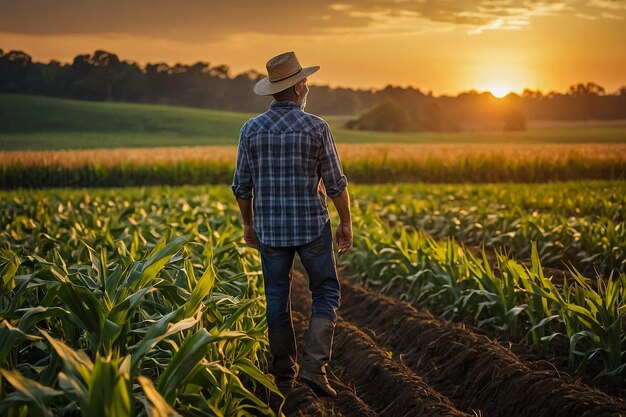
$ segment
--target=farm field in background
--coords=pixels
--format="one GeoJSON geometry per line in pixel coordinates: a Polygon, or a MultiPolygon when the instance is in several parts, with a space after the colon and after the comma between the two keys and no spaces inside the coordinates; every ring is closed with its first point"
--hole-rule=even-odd
{"type": "MultiPolygon", "coordinates": [[[[436,2],[391,0],[341,4],[266,2],[257,3],[194,1],[123,2],[83,1],[69,12],[55,2],[0,1],[0,376],[0,417],[626,417],[626,53],[626,1],[579,1],[575,10],[548,2],[436,2]],[[308,275],[320,269],[295,257],[289,273],[286,310],[292,321],[297,351],[284,345],[291,328],[268,332],[267,314],[280,297],[267,296],[260,251],[246,244],[242,232],[260,228],[273,214],[291,214],[280,202],[285,197],[298,199],[299,218],[312,212],[299,201],[308,199],[328,211],[340,300],[322,300],[308,275]],[[236,168],[252,186],[253,211],[232,193],[236,168]],[[328,165],[349,184],[339,198],[328,198],[328,165]],[[315,325],[322,301],[337,307],[333,328],[315,325]],[[240,142],[244,125],[263,113],[272,119],[258,132],[240,142]],[[338,244],[349,220],[353,238],[338,256],[338,244]],[[323,363],[317,383],[301,373],[323,363]],[[309,115],[333,135],[324,140],[309,115]],[[266,197],[270,214],[253,209],[266,197]],[[299,166],[301,156],[317,167],[311,171],[299,166]],[[295,359],[293,388],[286,368],[295,359]],[[262,152],[246,152],[250,142],[262,152]]],[[[291,218],[269,227],[299,237],[306,225],[291,218]]]]}
{"type": "MultiPolygon", "coordinates": [[[[0,95],[0,116],[3,128],[0,134],[0,188],[82,186],[169,185],[229,183],[232,178],[239,127],[251,115],[165,106],[113,103],[95,103],[39,97],[0,95]]],[[[578,122],[575,128],[558,125],[517,132],[413,133],[358,132],[341,128],[346,118],[337,116],[329,118],[349,180],[356,183],[405,182],[535,182],[593,179],[626,179],[626,130],[620,121],[591,124],[578,122]]]]}
{"type": "MultiPolygon", "coordinates": [[[[92,148],[233,145],[237,144],[239,130],[244,122],[253,115],[233,112],[142,104],[90,102],[42,97],[0,94],[0,150],[82,149],[92,148]]],[[[626,122],[620,121],[585,123],[574,123],[573,128],[561,123],[551,126],[547,123],[537,123],[538,127],[519,132],[504,132],[500,131],[444,133],[429,132],[415,133],[398,133],[355,131],[342,128],[347,117],[332,116],[328,118],[337,143],[457,143],[461,144],[480,143],[626,143],[626,122]]]]}
{"type": "MultiPolygon", "coordinates": [[[[2,411],[25,403],[33,409],[97,409],[100,395],[125,415],[130,408],[150,410],[165,403],[187,416],[202,403],[211,410],[252,410],[271,415],[263,400],[275,388],[266,370],[262,289],[257,252],[241,246],[241,227],[237,208],[228,186],[199,186],[108,189],[25,190],[0,192],[2,275],[2,357],[3,393],[11,386],[17,390],[7,395],[2,411]],[[42,393],[37,402],[28,392],[42,393]],[[93,387],[112,387],[100,393],[93,387]]],[[[414,185],[353,187],[355,246],[339,263],[345,273],[372,288],[432,310],[444,318],[464,321],[495,337],[529,346],[541,356],[616,395],[626,379],[625,365],[626,340],[623,323],[626,289],[626,275],[616,269],[612,275],[598,277],[574,273],[556,278],[540,265],[544,256],[550,258],[549,241],[558,242],[556,234],[528,234],[530,221],[547,230],[561,227],[562,214],[596,226],[577,230],[578,242],[597,249],[604,246],[602,227],[610,222],[623,239],[624,223],[624,182],[588,182],[576,184],[528,185],[414,185]],[[462,240],[474,245],[480,228],[496,254],[474,253],[462,240]],[[493,194],[491,224],[475,206],[493,194]],[[522,216],[504,231],[511,240],[498,240],[499,231],[514,212],[522,216]],[[434,217],[420,225],[420,210],[430,210],[434,217]],[[537,242],[538,251],[531,250],[531,238],[537,242]]],[[[375,327],[353,304],[370,303],[381,309],[388,302],[345,281],[346,303],[337,334],[338,387],[357,384],[365,377],[351,361],[354,343],[373,346],[358,326],[375,327]]],[[[405,376],[391,378],[394,389],[446,391],[457,409],[433,394],[419,394],[414,400],[427,408],[435,404],[461,415],[472,410],[498,410],[498,401],[479,396],[458,398],[439,381],[419,382],[405,376]]],[[[546,383],[546,377],[563,392],[580,395],[580,408],[598,410],[626,410],[626,404],[580,384],[574,385],[567,375],[545,370],[541,382],[528,373],[525,383],[530,391],[546,383]]],[[[366,390],[339,389],[346,408],[362,407],[363,416],[381,400],[366,390]]],[[[370,365],[392,373],[399,365],[372,348],[370,365]]],[[[300,333],[306,325],[305,301],[301,301],[295,314],[300,333]]],[[[286,409],[310,395],[303,387],[287,398],[286,409]]],[[[482,355],[468,351],[462,355],[470,366],[480,366],[482,355]]],[[[463,337],[453,323],[441,321],[449,337],[463,337]]],[[[511,366],[519,372],[534,366],[517,357],[511,366]]],[[[497,383],[504,388],[519,383],[503,375],[497,383]]],[[[417,327],[405,341],[421,346],[417,327]]],[[[298,277],[294,298],[306,300],[298,277]]],[[[433,354],[433,360],[448,369],[444,358],[433,354]]],[[[381,348],[400,341],[380,339],[381,348]]],[[[318,408],[330,407],[328,402],[312,400],[318,408]]],[[[491,345],[503,356],[505,345],[491,345]]]]}
{"type": "Polygon", "coordinates": [[[250,115],[221,111],[209,111],[182,107],[139,104],[90,102],[40,97],[0,94],[0,149],[63,149],[105,147],[109,148],[135,146],[223,145],[237,143],[236,137],[242,124],[250,115]],[[231,138],[234,131],[235,139],[231,138]]]}
{"type": "MultiPolygon", "coordinates": [[[[626,144],[469,144],[460,146],[455,144],[376,144],[337,144],[349,181],[357,183],[431,182],[535,182],[595,179],[626,179],[626,144]]],[[[169,185],[220,183],[227,184],[232,180],[236,150],[234,146],[155,148],[149,150],[137,148],[43,151],[14,151],[0,152],[0,188],[84,186],[169,185]]]]}
{"type": "MultiPolygon", "coordinates": [[[[481,143],[465,144],[396,144],[374,143],[365,145],[359,144],[340,144],[336,145],[341,155],[342,163],[379,165],[390,164],[390,169],[395,164],[457,164],[461,162],[497,160],[502,165],[510,164],[521,165],[558,165],[568,161],[588,161],[618,166],[622,163],[626,164],[626,143],[622,144],[591,143],[587,144],[485,144],[481,143]]],[[[90,164],[107,167],[131,164],[142,165],[169,165],[186,163],[219,164],[230,164],[234,170],[233,160],[237,157],[237,146],[194,146],[194,147],[114,148],[26,151],[0,151],[0,165],[20,165],[26,167],[55,166],[68,168],[79,167],[90,164]]]]}

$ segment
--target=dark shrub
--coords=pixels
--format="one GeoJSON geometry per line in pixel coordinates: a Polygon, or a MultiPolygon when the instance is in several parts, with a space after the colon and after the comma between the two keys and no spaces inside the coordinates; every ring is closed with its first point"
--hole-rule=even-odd
{"type": "Polygon", "coordinates": [[[504,121],[503,130],[508,131],[519,131],[526,130],[526,120],[522,113],[517,110],[511,110],[510,112],[506,113],[504,117],[504,121]]]}
{"type": "Polygon", "coordinates": [[[349,120],[345,126],[350,129],[381,131],[403,132],[413,130],[417,130],[414,122],[408,110],[404,107],[391,100],[385,100],[374,107],[364,112],[356,119],[349,120]]]}

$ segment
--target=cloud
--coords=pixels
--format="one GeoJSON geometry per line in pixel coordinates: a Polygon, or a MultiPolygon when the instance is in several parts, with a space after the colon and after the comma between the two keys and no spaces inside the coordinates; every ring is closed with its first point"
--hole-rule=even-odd
{"type": "MultiPolygon", "coordinates": [[[[623,19],[626,14],[626,6],[622,0],[580,0],[558,1],[523,0],[335,0],[300,1],[266,0],[262,2],[255,0],[59,0],[0,0],[0,31],[6,33],[45,35],[86,34],[117,34],[141,36],[195,43],[209,42],[226,39],[233,34],[329,35],[339,32],[366,32],[372,28],[386,24],[392,28],[395,21],[427,22],[431,24],[466,27],[469,34],[478,34],[486,30],[522,29],[528,27],[533,16],[561,14],[599,19],[623,19]]],[[[407,25],[399,25],[397,31],[407,30],[407,25]]]]}

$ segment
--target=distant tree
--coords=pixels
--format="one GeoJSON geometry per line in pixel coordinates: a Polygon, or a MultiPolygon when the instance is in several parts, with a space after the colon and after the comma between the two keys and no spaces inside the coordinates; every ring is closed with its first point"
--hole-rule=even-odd
{"type": "Polygon", "coordinates": [[[209,74],[215,77],[217,77],[221,79],[225,79],[229,78],[229,74],[230,68],[226,65],[221,65],[214,67],[210,70],[209,74]]]}
{"type": "Polygon", "coordinates": [[[558,92],[550,90],[546,95],[546,97],[551,98],[557,97],[560,96],[564,95],[558,92]]]}
{"type": "Polygon", "coordinates": [[[89,54],[82,54],[76,56],[73,61],[71,67],[76,77],[81,77],[86,75],[91,69],[92,65],[89,54]]]}
{"type": "Polygon", "coordinates": [[[381,102],[385,100],[389,100],[403,106],[411,113],[417,111],[419,104],[425,100],[428,97],[418,89],[410,87],[405,88],[389,85],[379,92],[381,102]]]}
{"type": "Polygon", "coordinates": [[[568,94],[573,96],[588,95],[595,95],[599,96],[605,94],[605,89],[601,86],[592,82],[589,82],[585,84],[581,83],[570,86],[568,90],[568,94]]]}
{"type": "Polygon", "coordinates": [[[361,130],[384,131],[403,132],[413,130],[417,127],[415,122],[411,118],[409,113],[406,108],[391,100],[386,100],[360,115],[357,119],[351,120],[346,123],[346,128],[361,130]]]}
{"type": "Polygon", "coordinates": [[[69,75],[69,70],[70,66],[55,60],[51,60],[48,64],[36,64],[39,66],[40,84],[40,90],[36,93],[50,96],[64,97],[68,86],[72,81],[69,75]]]}
{"type": "Polygon", "coordinates": [[[333,115],[353,115],[372,107],[371,99],[373,95],[367,92],[343,88],[331,88],[327,86],[312,86],[310,90],[309,97],[307,101],[307,110],[316,114],[333,115]]]}
{"type": "Polygon", "coordinates": [[[10,93],[31,92],[28,81],[33,69],[33,65],[31,56],[22,51],[11,50],[5,54],[0,55],[0,92],[10,93]]]}
{"type": "Polygon", "coordinates": [[[147,89],[148,81],[143,72],[137,65],[128,63],[122,63],[116,70],[112,72],[108,81],[109,85],[108,88],[111,100],[115,101],[136,102],[143,102],[145,93],[147,89]]]}
{"type": "Polygon", "coordinates": [[[113,68],[120,64],[119,58],[116,54],[112,53],[102,50],[96,50],[91,60],[94,67],[104,67],[113,68]]]}
{"type": "Polygon", "coordinates": [[[543,93],[539,90],[534,91],[530,89],[524,89],[522,93],[522,97],[526,98],[530,98],[532,99],[537,98],[541,98],[543,97],[543,93]]]}
{"type": "Polygon", "coordinates": [[[120,61],[117,55],[103,50],[97,50],[94,54],[91,60],[93,65],[97,70],[97,79],[102,89],[101,96],[104,96],[104,101],[113,101],[113,87],[112,82],[116,72],[121,68],[120,61]]]}

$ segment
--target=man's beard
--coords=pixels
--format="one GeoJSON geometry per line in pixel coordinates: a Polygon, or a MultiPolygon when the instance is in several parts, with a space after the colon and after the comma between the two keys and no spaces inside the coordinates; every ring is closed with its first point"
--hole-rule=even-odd
{"type": "Polygon", "coordinates": [[[306,99],[308,94],[303,96],[298,100],[298,104],[299,104],[301,110],[304,110],[306,105],[306,99]]]}

